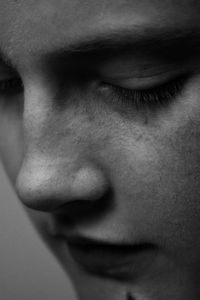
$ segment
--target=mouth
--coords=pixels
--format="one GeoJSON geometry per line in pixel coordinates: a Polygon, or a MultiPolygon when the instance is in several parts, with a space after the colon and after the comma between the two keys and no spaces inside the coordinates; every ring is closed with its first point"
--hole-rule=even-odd
{"type": "Polygon", "coordinates": [[[91,239],[83,237],[74,237],[67,240],[67,244],[69,251],[71,255],[74,260],[78,265],[83,270],[96,275],[106,277],[110,277],[123,280],[130,277],[132,278],[138,275],[142,271],[148,267],[152,263],[157,251],[155,245],[149,243],[131,244],[117,243],[114,244],[102,241],[96,240],[91,239]]]}

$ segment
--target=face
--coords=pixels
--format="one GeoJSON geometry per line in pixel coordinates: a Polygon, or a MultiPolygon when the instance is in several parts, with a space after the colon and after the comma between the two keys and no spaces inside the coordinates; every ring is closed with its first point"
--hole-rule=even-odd
{"type": "Polygon", "coordinates": [[[0,64],[0,151],[5,168],[25,209],[43,238],[57,257],[63,267],[70,275],[80,298],[84,300],[127,299],[145,300],[186,299],[199,299],[200,257],[200,150],[200,28],[199,21],[200,5],[198,1],[157,0],[102,0],[12,1],[2,0],[0,6],[0,46],[2,57],[0,64]]]}

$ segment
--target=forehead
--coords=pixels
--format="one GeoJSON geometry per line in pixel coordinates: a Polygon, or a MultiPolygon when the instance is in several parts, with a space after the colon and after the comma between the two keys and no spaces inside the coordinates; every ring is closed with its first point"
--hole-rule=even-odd
{"type": "Polygon", "coordinates": [[[176,27],[193,27],[198,26],[199,20],[200,2],[192,0],[126,0],[73,0],[1,0],[0,5],[0,45],[1,51],[17,61],[23,58],[34,56],[35,53],[50,52],[54,50],[75,44],[97,36],[102,36],[109,32],[116,32],[123,29],[126,30],[143,30],[150,27],[167,27],[171,28],[176,27]]]}

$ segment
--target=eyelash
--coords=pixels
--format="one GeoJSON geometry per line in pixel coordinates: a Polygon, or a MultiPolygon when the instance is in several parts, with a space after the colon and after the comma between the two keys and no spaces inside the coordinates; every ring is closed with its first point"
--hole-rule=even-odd
{"type": "MultiPolygon", "coordinates": [[[[154,110],[166,106],[181,93],[188,78],[188,74],[177,78],[173,79],[168,82],[156,87],[144,90],[140,90],[124,88],[122,87],[107,83],[103,83],[103,85],[111,89],[111,95],[113,98],[113,100],[116,104],[116,100],[121,104],[127,104],[133,106],[138,110],[148,108],[154,110]]],[[[20,78],[16,77],[17,78],[12,78],[4,80],[0,80],[0,94],[15,94],[21,92],[23,89],[23,84],[20,78]]]]}
{"type": "Polygon", "coordinates": [[[188,74],[171,80],[159,86],[153,87],[154,88],[140,90],[124,88],[122,87],[107,83],[104,84],[111,89],[111,97],[113,97],[113,101],[117,101],[121,104],[127,104],[133,106],[137,109],[143,109],[148,108],[152,110],[160,108],[168,105],[174,99],[181,94],[181,93],[188,78],[188,74]]]}

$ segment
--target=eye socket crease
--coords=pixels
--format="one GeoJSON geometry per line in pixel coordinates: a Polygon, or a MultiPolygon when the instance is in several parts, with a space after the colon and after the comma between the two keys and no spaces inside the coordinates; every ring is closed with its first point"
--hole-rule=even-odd
{"type": "Polygon", "coordinates": [[[183,74],[187,74],[192,73],[188,70],[183,70],[185,69],[178,70],[174,70],[163,72],[158,72],[154,74],[144,75],[141,74],[141,76],[137,75],[135,77],[134,73],[131,77],[131,73],[129,76],[123,76],[116,74],[114,74],[114,76],[107,77],[103,77],[102,79],[102,83],[106,83],[110,84],[114,86],[118,86],[123,88],[139,90],[144,90],[151,89],[157,86],[160,86],[174,79],[179,77],[183,77],[183,74]]]}

